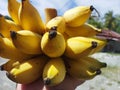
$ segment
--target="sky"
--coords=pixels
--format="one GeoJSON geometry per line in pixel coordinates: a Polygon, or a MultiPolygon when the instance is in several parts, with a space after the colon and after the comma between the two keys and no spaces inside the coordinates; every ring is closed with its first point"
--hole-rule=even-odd
{"type": "MultiPolygon", "coordinates": [[[[36,8],[39,12],[42,18],[44,19],[44,9],[49,7],[56,8],[58,12],[58,15],[62,15],[65,11],[69,9],[77,6],[88,5],[93,5],[99,12],[102,17],[106,12],[111,11],[113,11],[115,15],[116,14],[120,14],[120,0],[30,0],[31,2],[36,8]]],[[[9,15],[8,11],[7,10],[7,1],[9,0],[0,0],[0,13],[4,15],[9,15]]],[[[22,0],[18,0],[19,2],[22,0]]]]}

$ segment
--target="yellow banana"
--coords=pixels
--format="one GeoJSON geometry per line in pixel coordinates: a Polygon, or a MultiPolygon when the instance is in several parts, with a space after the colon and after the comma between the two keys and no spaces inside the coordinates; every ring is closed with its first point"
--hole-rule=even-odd
{"type": "Polygon", "coordinates": [[[65,23],[65,19],[61,16],[56,16],[56,17],[50,20],[46,25],[46,31],[48,31],[52,29],[53,28],[55,28],[58,32],[63,33],[64,33],[66,25],[65,23]]]}
{"type": "Polygon", "coordinates": [[[97,47],[93,49],[90,53],[90,55],[100,51],[104,48],[107,43],[107,40],[103,39],[96,38],[94,37],[95,38],[90,37],[92,38],[86,37],[89,38],[88,40],[83,37],[81,37],[82,39],[80,40],[82,40],[89,43],[92,42],[92,44],[96,44],[96,43],[93,42],[97,42],[97,46],[97,47]]]}
{"type": "MultiPolygon", "coordinates": [[[[97,69],[107,67],[107,64],[104,62],[102,62],[94,58],[90,57],[85,57],[83,58],[85,61],[86,62],[89,64],[89,63],[95,67],[97,69]]],[[[92,69],[92,68],[91,67],[91,69],[92,69]]]]}
{"type": "Polygon", "coordinates": [[[20,5],[19,14],[19,18],[21,25],[23,28],[23,29],[28,30],[30,30],[37,33],[42,34],[46,31],[43,30],[45,30],[45,26],[43,22],[39,13],[35,7],[33,7],[33,6],[30,2],[29,0],[22,0],[21,4],[20,5]]]}
{"type": "Polygon", "coordinates": [[[78,58],[92,54],[99,51],[106,45],[106,41],[98,39],[87,37],[71,37],[73,38],[69,38],[66,43],[66,49],[64,55],[69,57],[72,58],[76,58],[74,59],[78,58]]]}
{"type": "Polygon", "coordinates": [[[84,42],[88,43],[92,43],[92,45],[96,45],[97,47],[93,49],[90,53],[91,54],[93,54],[100,51],[104,48],[107,43],[107,40],[93,37],[76,37],[77,40],[77,38],[84,42]],[[98,43],[95,43],[96,42],[98,43]]]}
{"type": "Polygon", "coordinates": [[[19,18],[18,20],[18,15],[20,4],[17,0],[8,0],[8,11],[10,15],[16,24],[20,25],[19,18]]]}
{"type": "Polygon", "coordinates": [[[13,81],[19,83],[24,84],[28,84],[33,82],[41,77],[42,75],[43,70],[44,66],[46,63],[48,59],[47,57],[42,55],[42,56],[35,57],[28,60],[27,60],[19,65],[16,66],[10,70],[7,74],[8,78],[13,81]]]}
{"type": "Polygon", "coordinates": [[[73,58],[73,60],[69,58],[70,59],[66,58],[68,59],[64,59],[66,60],[66,65],[67,63],[66,68],[69,75],[70,73],[70,77],[71,76],[74,78],[88,80],[94,78],[95,76],[100,74],[101,72],[100,68],[95,68],[95,66],[89,62],[88,64],[86,61],[86,59],[82,58],[78,59],[80,60],[74,60],[73,58]]]}
{"type": "Polygon", "coordinates": [[[0,66],[2,71],[4,71],[4,70],[9,72],[11,69],[18,65],[21,65],[19,64],[23,61],[20,61],[16,60],[18,61],[14,60],[8,60],[8,61],[0,66]]]}
{"type": "Polygon", "coordinates": [[[54,8],[45,8],[45,23],[49,23],[47,22],[49,21],[55,17],[57,16],[57,10],[54,8]]]}
{"type": "Polygon", "coordinates": [[[10,37],[10,30],[13,30],[18,31],[22,29],[20,28],[19,25],[16,24],[12,21],[5,19],[5,17],[4,16],[0,14],[0,33],[1,33],[6,37],[10,37]]]}
{"type": "Polygon", "coordinates": [[[12,31],[10,32],[13,44],[15,45],[15,47],[24,53],[29,54],[41,54],[42,53],[41,48],[40,44],[41,46],[41,40],[42,36],[34,32],[27,30],[22,30],[20,31],[16,31],[18,32],[12,31]]]}
{"type": "Polygon", "coordinates": [[[60,83],[64,80],[66,74],[66,70],[64,62],[62,58],[58,57],[59,58],[50,59],[45,66],[43,72],[43,77],[44,83],[45,85],[54,86],[60,83]]]}
{"type": "Polygon", "coordinates": [[[63,35],[60,33],[54,30],[50,30],[50,31],[45,33],[42,38],[41,41],[41,48],[42,50],[47,56],[52,57],[58,57],[62,55],[64,53],[66,46],[65,40],[63,35]]]}
{"type": "Polygon", "coordinates": [[[69,38],[67,41],[66,45],[66,49],[64,55],[70,58],[76,58],[74,59],[78,58],[89,55],[92,50],[97,47],[97,42],[91,43],[93,42],[87,43],[80,40],[82,39],[75,39],[76,37],[72,38],[69,38]]]}
{"type": "Polygon", "coordinates": [[[67,25],[72,27],[76,27],[84,24],[89,18],[91,14],[91,13],[94,9],[94,7],[92,6],[80,6],[76,7],[66,11],[63,15],[63,16],[65,19],[67,25]]]}
{"type": "Polygon", "coordinates": [[[32,57],[34,56],[32,55],[26,54],[21,52],[17,49],[15,47],[10,39],[6,38],[0,36],[0,56],[4,58],[16,60],[21,60],[26,59],[32,57]]]}
{"type": "Polygon", "coordinates": [[[81,26],[75,27],[66,26],[65,34],[66,32],[70,37],[74,37],[78,36],[89,37],[97,35],[96,34],[101,32],[101,29],[99,29],[95,27],[92,25],[86,23],[82,25],[81,26]]]}

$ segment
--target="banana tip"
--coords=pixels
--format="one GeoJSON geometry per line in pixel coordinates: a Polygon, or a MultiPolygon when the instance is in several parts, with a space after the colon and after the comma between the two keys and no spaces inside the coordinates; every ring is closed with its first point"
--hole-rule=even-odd
{"type": "Polygon", "coordinates": [[[50,30],[49,33],[49,39],[54,39],[52,38],[56,37],[57,33],[55,30],[50,30]]]}
{"type": "Polygon", "coordinates": [[[95,10],[98,15],[99,18],[100,16],[100,15],[96,8],[92,5],[91,4],[90,9],[91,11],[95,10]]]}
{"type": "Polygon", "coordinates": [[[98,44],[97,42],[93,41],[92,42],[92,48],[96,48],[98,44]]]}
{"type": "Polygon", "coordinates": [[[96,74],[99,75],[103,72],[99,69],[100,70],[96,70],[96,74]]]}
{"type": "Polygon", "coordinates": [[[91,12],[92,11],[95,9],[92,4],[90,7],[91,12]]]}
{"type": "Polygon", "coordinates": [[[103,63],[103,67],[107,67],[107,63],[103,63]]]}
{"type": "Polygon", "coordinates": [[[12,39],[15,39],[16,38],[16,34],[18,34],[14,31],[10,31],[10,35],[12,39]]]}
{"type": "Polygon", "coordinates": [[[0,13],[0,17],[3,17],[2,13],[1,15],[0,13]]]}
{"type": "Polygon", "coordinates": [[[45,78],[44,80],[44,84],[47,85],[49,85],[51,83],[51,79],[49,78],[45,78]]]}
{"type": "Polygon", "coordinates": [[[50,30],[57,30],[57,26],[53,26],[53,28],[52,26],[50,30]]]}
{"type": "Polygon", "coordinates": [[[1,72],[2,71],[4,71],[4,68],[2,64],[0,67],[1,72]]]}

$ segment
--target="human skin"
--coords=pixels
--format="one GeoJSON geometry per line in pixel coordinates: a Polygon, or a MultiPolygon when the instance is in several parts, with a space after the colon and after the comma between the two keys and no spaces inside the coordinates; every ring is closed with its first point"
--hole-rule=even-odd
{"type": "Polygon", "coordinates": [[[85,82],[86,81],[82,80],[75,79],[69,76],[66,76],[65,80],[61,83],[59,85],[53,86],[45,86],[42,80],[40,79],[30,84],[25,85],[21,84],[17,84],[17,89],[15,90],[75,90],[75,88],[85,82]]]}

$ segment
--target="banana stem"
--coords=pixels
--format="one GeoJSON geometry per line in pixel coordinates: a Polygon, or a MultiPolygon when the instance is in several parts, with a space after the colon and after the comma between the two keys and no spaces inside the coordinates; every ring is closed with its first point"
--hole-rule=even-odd
{"type": "Polygon", "coordinates": [[[91,11],[95,10],[98,15],[99,18],[100,16],[100,15],[97,9],[95,8],[91,5],[90,8],[91,11]]]}
{"type": "Polygon", "coordinates": [[[114,31],[110,30],[101,30],[101,32],[96,35],[98,38],[106,39],[110,41],[111,41],[111,40],[120,42],[120,34],[114,31]]]}
{"type": "Polygon", "coordinates": [[[46,8],[45,11],[45,16],[46,20],[45,18],[45,23],[49,22],[51,19],[57,16],[57,10],[54,8],[46,8]]]}

